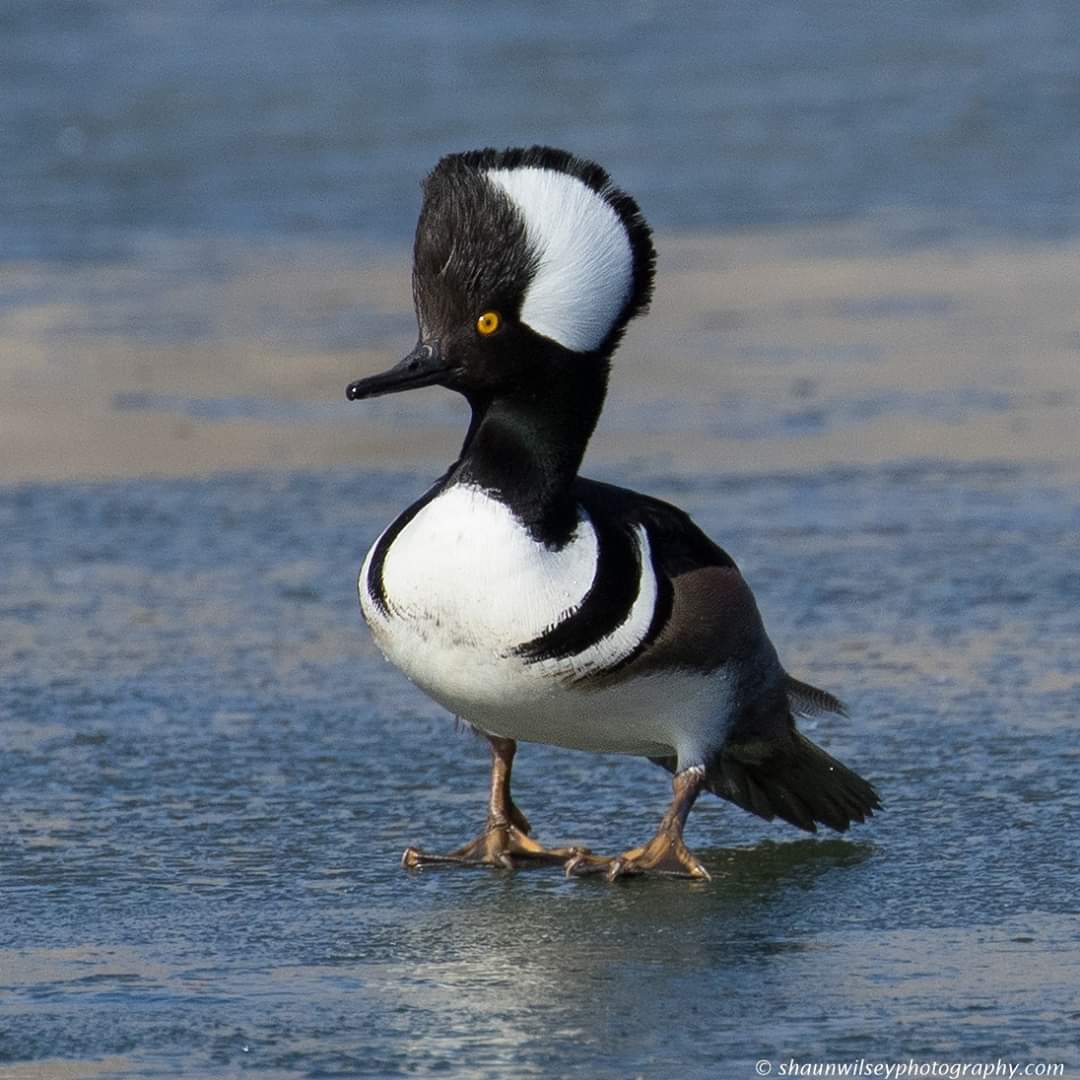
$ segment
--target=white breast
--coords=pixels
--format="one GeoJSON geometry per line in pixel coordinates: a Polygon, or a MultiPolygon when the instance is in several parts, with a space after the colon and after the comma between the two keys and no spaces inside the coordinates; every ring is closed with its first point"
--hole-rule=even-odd
{"type": "Polygon", "coordinates": [[[515,648],[539,636],[579,607],[595,577],[598,547],[595,529],[583,510],[571,541],[555,552],[536,542],[505,505],[475,488],[455,484],[424,506],[395,537],[383,559],[382,581],[386,612],[373,601],[366,585],[372,552],[359,575],[361,606],[378,645],[389,659],[435,700],[480,730],[506,737],[600,751],[696,758],[710,741],[709,733],[726,710],[727,687],[692,673],[668,673],[592,690],[578,678],[628,656],[646,636],[652,620],[658,589],[643,528],[637,531],[639,574],[637,595],[624,620],[613,631],[575,655],[529,662],[515,648]]]}
{"type": "MultiPolygon", "coordinates": [[[[451,647],[495,655],[541,634],[582,601],[594,577],[598,544],[591,524],[583,514],[572,540],[559,551],[551,551],[535,541],[504,504],[474,487],[455,484],[422,508],[393,541],[383,563],[383,586],[391,621],[405,624],[433,650],[451,647]]],[[[364,614],[372,622],[368,603],[364,614]]]]}

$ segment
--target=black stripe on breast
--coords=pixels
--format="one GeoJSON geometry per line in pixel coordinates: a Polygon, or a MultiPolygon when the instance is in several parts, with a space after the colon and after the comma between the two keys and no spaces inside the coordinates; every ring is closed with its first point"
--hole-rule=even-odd
{"type": "Polygon", "coordinates": [[[393,521],[378,540],[369,565],[364,585],[373,603],[384,616],[388,616],[389,612],[383,576],[383,570],[385,559],[394,540],[419,512],[444,490],[446,477],[443,477],[422,496],[393,521]]]}
{"type": "Polygon", "coordinates": [[[604,676],[612,674],[629,665],[646,651],[661,633],[671,617],[674,599],[674,591],[671,579],[660,570],[658,558],[650,539],[650,555],[653,571],[656,579],[657,591],[652,619],[645,634],[635,647],[623,657],[615,663],[589,674],[596,676],[604,676]]]}
{"type": "Polygon", "coordinates": [[[645,653],[666,627],[673,611],[674,599],[674,590],[672,580],[659,568],[659,560],[650,538],[650,558],[656,581],[657,590],[652,617],[646,632],[640,641],[627,653],[611,664],[584,672],[574,679],[575,683],[585,683],[595,681],[603,682],[609,677],[627,667],[645,653]]]}
{"type": "Polygon", "coordinates": [[[593,580],[581,603],[562,620],[547,629],[537,637],[516,647],[514,653],[531,662],[566,658],[580,653],[611,633],[627,619],[637,597],[642,573],[634,533],[601,516],[592,520],[597,542],[597,564],[593,580]]]}

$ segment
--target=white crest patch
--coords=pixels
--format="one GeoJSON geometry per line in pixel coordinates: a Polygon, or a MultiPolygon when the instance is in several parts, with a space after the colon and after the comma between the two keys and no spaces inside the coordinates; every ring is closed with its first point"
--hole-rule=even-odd
{"type": "Polygon", "coordinates": [[[577,177],[544,167],[529,167],[489,170],[486,176],[509,196],[524,218],[527,240],[539,259],[537,270],[524,298],[521,319],[534,330],[573,351],[587,351],[597,348],[608,334],[631,294],[633,279],[633,253],[627,231],[614,207],[577,177]]]}

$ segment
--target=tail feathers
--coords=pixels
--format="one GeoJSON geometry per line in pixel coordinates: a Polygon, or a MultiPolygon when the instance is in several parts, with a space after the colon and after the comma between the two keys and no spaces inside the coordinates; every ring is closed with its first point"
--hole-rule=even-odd
{"type": "Polygon", "coordinates": [[[789,675],[784,675],[784,686],[793,714],[809,717],[830,713],[846,716],[847,712],[843,703],[831,693],[797,679],[789,675]]]}
{"type": "Polygon", "coordinates": [[[755,740],[729,744],[711,762],[706,774],[706,785],[714,793],[767,820],[778,817],[806,831],[816,832],[818,822],[843,833],[853,821],[862,822],[881,806],[877,793],[870,784],[793,729],[789,737],[776,741],[755,740]]]}

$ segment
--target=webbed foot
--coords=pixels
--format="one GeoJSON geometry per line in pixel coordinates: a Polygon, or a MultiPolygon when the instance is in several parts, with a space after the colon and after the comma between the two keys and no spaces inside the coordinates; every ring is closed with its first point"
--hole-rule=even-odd
{"type": "Polygon", "coordinates": [[[566,876],[582,876],[603,873],[610,882],[622,877],[642,875],[711,881],[711,876],[702,864],[679,837],[658,833],[647,844],[627,851],[613,858],[581,853],[568,860],[565,866],[566,876]]]}
{"type": "Polygon", "coordinates": [[[711,875],[683,842],[682,833],[686,818],[702,786],[705,771],[692,767],[676,775],[673,780],[673,800],[654,837],[645,845],[631,849],[614,858],[597,856],[582,852],[569,859],[564,867],[568,877],[603,873],[610,882],[624,876],[643,875],[711,881],[711,875]]]}
{"type": "Polygon", "coordinates": [[[447,854],[426,853],[415,847],[407,848],[402,857],[402,866],[409,869],[420,869],[431,866],[486,866],[505,869],[515,869],[526,866],[562,863],[587,853],[586,849],[570,847],[560,848],[547,848],[531,838],[515,824],[498,823],[492,825],[476,839],[447,854]]]}

